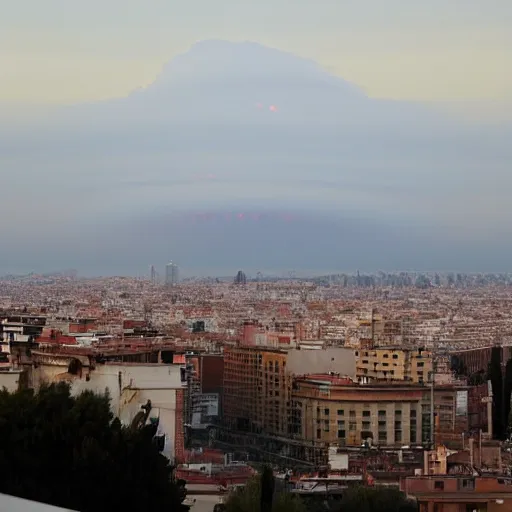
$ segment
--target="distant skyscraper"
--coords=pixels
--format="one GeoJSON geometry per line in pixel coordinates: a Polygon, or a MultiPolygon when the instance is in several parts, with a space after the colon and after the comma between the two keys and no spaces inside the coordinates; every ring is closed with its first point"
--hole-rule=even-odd
{"type": "Polygon", "coordinates": [[[245,285],[246,283],[246,276],[244,272],[240,270],[237,274],[234,280],[234,283],[240,285],[245,285]]]}
{"type": "Polygon", "coordinates": [[[165,274],[165,282],[167,286],[174,286],[178,284],[179,280],[179,267],[175,263],[171,262],[166,265],[165,274]]]}
{"type": "Polygon", "coordinates": [[[150,279],[152,284],[156,284],[157,278],[157,274],[154,265],[151,265],[150,268],[150,279]]]}

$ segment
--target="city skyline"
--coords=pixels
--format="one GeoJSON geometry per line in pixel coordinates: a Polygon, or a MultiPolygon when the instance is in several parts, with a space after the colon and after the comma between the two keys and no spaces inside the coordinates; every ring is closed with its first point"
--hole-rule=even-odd
{"type": "Polygon", "coordinates": [[[510,236],[512,173],[512,4],[511,0],[387,1],[223,0],[88,0],[5,0],[0,19],[0,167],[2,171],[0,289],[0,434],[6,445],[1,454],[0,502],[13,505],[81,510],[174,510],[197,512],[251,512],[259,495],[261,510],[349,512],[383,509],[396,512],[512,509],[512,240],[510,236]]]}

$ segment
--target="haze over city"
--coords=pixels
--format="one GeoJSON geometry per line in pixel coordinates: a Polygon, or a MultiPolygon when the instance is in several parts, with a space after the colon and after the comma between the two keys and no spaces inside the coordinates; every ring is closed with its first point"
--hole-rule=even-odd
{"type": "Polygon", "coordinates": [[[491,512],[512,510],[512,201],[512,0],[358,0],[259,0],[88,0],[3,0],[0,12],[0,238],[0,510],[111,512],[285,512],[491,512]]]}
{"type": "Polygon", "coordinates": [[[510,114],[511,57],[510,8],[508,2],[480,2],[419,4],[367,1],[356,5],[293,5],[283,1],[252,6],[225,2],[219,6],[183,4],[175,10],[162,1],[141,6],[134,2],[100,4],[93,2],[73,10],[57,1],[34,4],[29,16],[19,3],[9,4],[0,24],[4,51],[0,92],[0,165],[6,194],[0,204],[0,230],[9,243],[0,266],[0,272],[45,271],[73,267],[85,275],[140,274],[150,264],[176,260],[190,274],[230,273],[242,266],[250,271],[294,269],[313,271],[398,269],[508,271],[512,249],[508,234],[512,118],[510,114]]]}

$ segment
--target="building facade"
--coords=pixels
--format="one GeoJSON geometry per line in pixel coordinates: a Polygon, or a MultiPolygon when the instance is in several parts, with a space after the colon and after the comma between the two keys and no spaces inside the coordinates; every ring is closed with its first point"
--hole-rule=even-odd
{"type": "Polygon", "coordinates": [[[359,385],[348,379],[332,375],[319,375],[300,378],[294,381],[292,394],[293,412],[293,434],[306,442],[321,442],[336,446],[359,446],[366,442],[384,447],[401,447],[407,445],[420,445],[422,438],[421,404],[424,387],[410,384],[377,384],[359,385]]]}
{"type": "Polygon", "coordinates": [[[429,376],[432,371],[432,355],[430,351],[419,349],[409,350],[397,348],[376,348],[374,349],[360,349],[355,351],[357,363],[357,377],[362,381],[380,380],[395,381],[403,381],[417,383],[429,382],[429,376]]]}
{"type": "Polygon", "coordinates": [[[419,512],[501,512],[512,510],[512,479],[504,477],[491,477],[463,475],[437,475],[435,476],[428,476],[410,477],[406,479],[403,488],[406,494],[416,499],[419,506],[419,512]]]}
{"type": "Polygon", "coordinates": [[[165,272],[165,284],[168,286],[174,286],[178,284],[179,282],[179,269],[178,265],[172,262],[171,262],[166,265],[165,272]]]}

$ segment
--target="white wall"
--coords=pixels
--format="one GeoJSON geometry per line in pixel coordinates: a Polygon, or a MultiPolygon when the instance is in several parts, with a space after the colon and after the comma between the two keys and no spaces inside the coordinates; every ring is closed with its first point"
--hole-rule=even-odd
{"type": "Polygon", "coordinates": [[[5,387],[10,393],[17,391],[19,386],[19,380],[22,372],[16,371],[9,371],[7,372],[0,372],[0,390],[5,387]]]}
{"type": "Polygon", "coordinates": [[[111,406],[114,413],[118,416],[124,424],[129,424],[137,413],[141,410],[141,406],[151,400],[153,409],[159,409],[159,425],[161,429],[168,437],[171,443],[171,456],[174,456],[176,397],[176,390],[185,388],[181,381],[180,365],[135,364],[103,364],[91,371],[90,380],[86,382],[85,377],[72,383],[72,393],[76,394],[87,389],[102,394],[107,388],[111,397],[111,406]]]}

